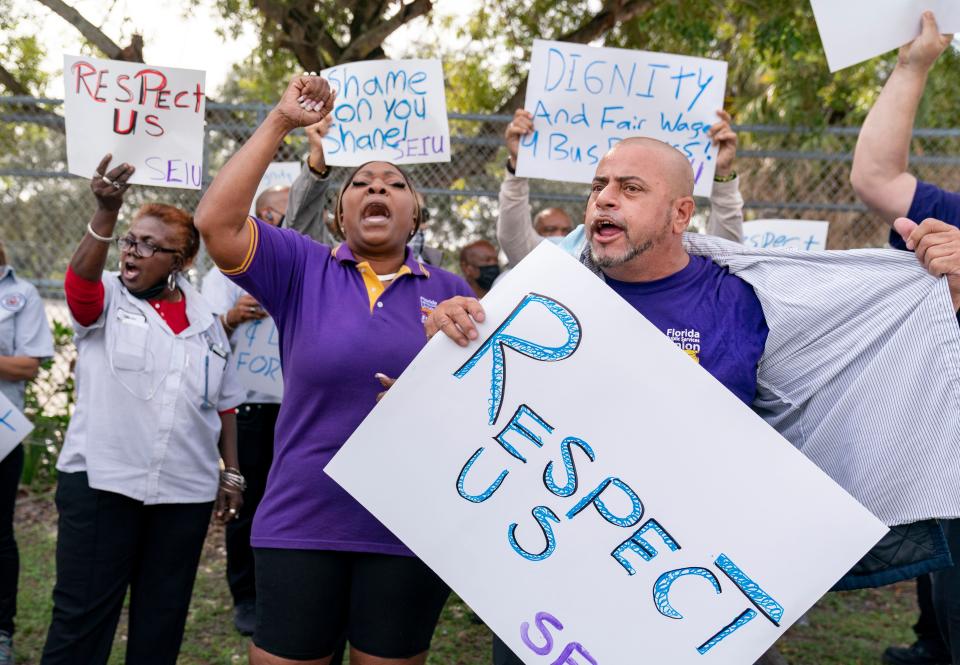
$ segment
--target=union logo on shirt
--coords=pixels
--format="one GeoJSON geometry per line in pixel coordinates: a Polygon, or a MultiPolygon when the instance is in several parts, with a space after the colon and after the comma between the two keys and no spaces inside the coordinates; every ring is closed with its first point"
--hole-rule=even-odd
{"type": "Polygon", "coordinates": [[[666,335],[670,338],[672,342],[682,350],[696,362],[700,364],[701,338],[701,332],[693,328],[678,329],[674,328],[667,328],[666,335]]]}
{"type": "Polygon", "coordinates": [[[437,306],[437,301],[420,296],[420,301],[421,322],[424,323],[429,316],[437,306]]]}
{"type": "Polygon", "coordinates": [[[5,310],[16,313],[22,309],[26,303],[26,298],[24,294],[17,292],[13,293],[7,294],[0,299],[0,304],[5,310]]]}

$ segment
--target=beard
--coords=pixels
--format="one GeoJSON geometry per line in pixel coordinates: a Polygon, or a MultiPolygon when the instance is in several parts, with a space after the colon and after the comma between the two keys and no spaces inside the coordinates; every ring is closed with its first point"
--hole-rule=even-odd
{"type": "Polygon", "coordinates": [[[590,245],[590,257],[595,266],[602,269],[614,268],[628,263],[652,248],[667,234],[672,221],[672,211],[668,211],[663,225],[658,232],[636,241],[630,236],[629,229],[625,228],[623,230],[628,246],[621,254],[607,254],[602,256],[598,254],[592,241],[590,245]]]}

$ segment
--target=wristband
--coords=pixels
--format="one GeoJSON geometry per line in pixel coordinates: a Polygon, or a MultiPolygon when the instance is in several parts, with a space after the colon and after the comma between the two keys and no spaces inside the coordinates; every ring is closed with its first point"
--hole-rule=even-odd
{"type": "Polygon", "coordinates": [[[714,175],[714,181],[719,183],[723,183],[730,182],[737,178],[737,174],[736,171],[732,171],[729,175],[724,176],[720,176],[714,175]]]}
{"type": "Polygon", "coordinates": [[[323,171],[319,171],[312,166],[310,159],[308,155],[306,162],[309,169],[316,176],[321,179],[326,179],[330,172],[330,166],[325,164],[323,171]]]}
{"type": "Polygon", "coordinates": [[[115,238],[100,235],[93,230],[91,221],[87,223],[86,229],[88,234],[95,239],[101,242],[107,243],[111,243],[115,241],[115,238]]]}

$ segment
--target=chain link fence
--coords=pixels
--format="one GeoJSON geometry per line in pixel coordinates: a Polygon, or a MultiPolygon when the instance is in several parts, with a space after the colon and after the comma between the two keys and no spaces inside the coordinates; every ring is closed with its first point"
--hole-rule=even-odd
{"type": "MultiPolygon", "coordinates": [[[[67,175],[61,101],[9,96],[0,100],[0,160],[2,233],[11,261],[21,275],[35,282],[48,298],[62,297],[62,276],[68,259],[94,207],[86,179],[67,175]]],[[[848,178],[858,128],[829,128],[819,131],[773,126],[741,126],[736,170],[740,173],[747,218],[823,219],[830,222],[829,249],[883,246],[888,229],[857,200],[848,178]]],[[[494,241],[498,189],[507,155],[501,138],[509,116],[452,114],[451,120],[451,163],[415,165],[408,169],[425,197],[431,220],[427,232],[428,243],[444,250],[448,267],[454,267],[457,250],[468,242],[482,237],[494,241]]],[[[208,104],[204,151],[205,184],[250,135],[269,110],[267,105],[212,105],[208,104]]],[[[960,181],[960,130],[917,130],[910,164],[919,177],[954,189],[960,181]]],[[[565,208],[574,220],[582,218],[588,186],[535,180],[530,183],[534,209],[551,206],[565,208]]],[[[124,211],[129,216],[142,201],[158,200],[193,210],[201,196],[199,191],[137,186],[130,191],[124,211]]],[[[300,130],[291,135],[278,152],[276,161],[296,161],[309,151],[305,135],[300,130]]],[[[334,169],[332,195],[343,172],[334,169]]],[[[209,264],[201,260],[195,273],[202,274],[209,264]]],[[[706,212],[709,203],[703,200],[700,211],[706,212]]]]}
{"type": "MultiPolygon", "coordinates": [[[[49,301],[50,318],[67,321],[61,293],[64,270],[95,205],[86,180],[66,173],[64,126],[60,100],[0,96],[0,239],[6,244],[8,257],[20,275],[34,282],[49,301]]],[[[857,200],[848,179],[858,128],[829,128],[819,131],[773,126],[739,126],[740,147],[735,167],[740,174],[747,219],[772,218],[829,220],[828,249],[884,246],[889,229],[857,200]]],[[[501,135],[511,117],[469,114],[450,115],[452,156],[451,163],[415,165],[408,169],[424,196],[430,215],[426,244],[444,249],[446,267],[455,269],[458,249],[479,237],[494,241],[498,190],[507,156],[501,135]]],[[[205,185],[254,130],[270,109],[265,105],[229,105],[208,103],[204,150],[205,185]]],[[[911,151],[911,167],[919,177],[950,189],[960,189],[960,130],[916,130],[911,151]]],[[[69,372],[74,350],[65,342],[48,374],[46,386],[36,386],[36,414],[57,418],[64,416],[69,399],[69,372]]],[[[536,180],[530,183],[534,210],[549,206],[564,208],[574,220],[582,219],[588,186],[536,180]]],[[[193,211],[200,197],[200,191],[138,186],[131,189],[121,216],[130,214],[144,201],[162,201],[193,211]]],[[[278,152],[276,161],[299,161],[309,150],[303,130],[291,134],[278,152]]],[[[44,451],[57,445],[56,420],[49,428],[41,428],[44,451]]],[[[201,254],[191,277],[200,278],[210,264],[201,254]]],[[[344,172],[334,169],[331,196],[344,172]]],[[[701,201],[699,218],[701,225],[710,202],[701,201]]]]}

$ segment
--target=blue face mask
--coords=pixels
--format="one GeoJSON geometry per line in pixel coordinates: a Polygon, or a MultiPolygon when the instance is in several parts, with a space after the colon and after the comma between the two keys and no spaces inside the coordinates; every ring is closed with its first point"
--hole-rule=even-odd
{"type": "Polygon", "coordinates": [[[565,239],[565,236],[550,236],[546,237],[546,241],[547,240],[555,245],[561,245],[565,239]]]}

